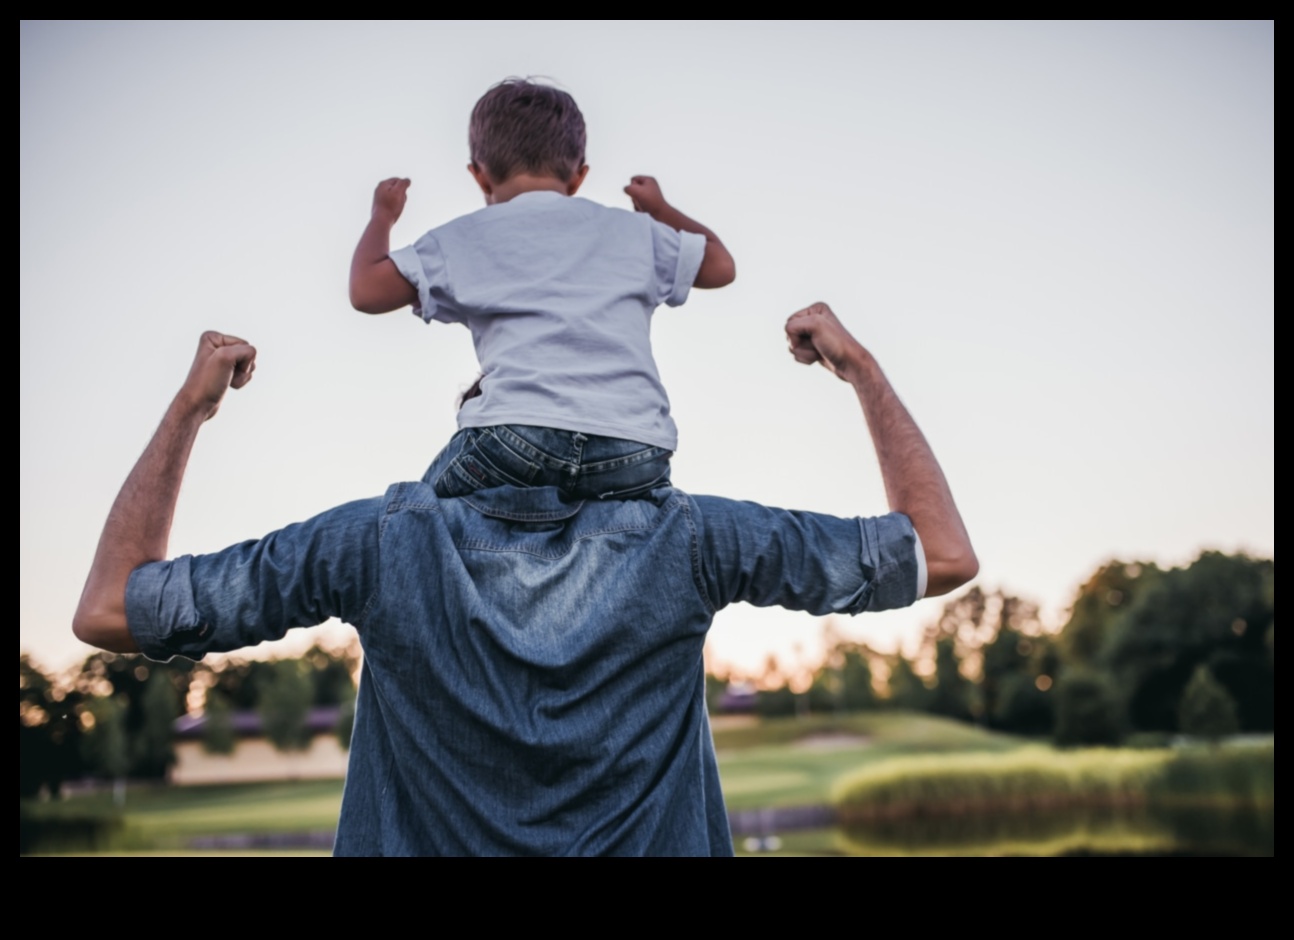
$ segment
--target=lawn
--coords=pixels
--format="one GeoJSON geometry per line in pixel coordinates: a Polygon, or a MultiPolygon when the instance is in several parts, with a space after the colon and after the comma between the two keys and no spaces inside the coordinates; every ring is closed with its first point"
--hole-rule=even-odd
{"type": "Polygon", "coordinates": [[[1012,751],[1026,742],[1012,736],[988,732],[973,726],[926,715],[895,712],[881,712],[839,716],[814,716],[763,721],[731,727],[717,721],[715,736],[725,797],[731,810],[767,807],[823,804],[829,802],[833,783],[840,776],[894,757],[921,754],[1012,751]]]}
{"type": "MultiPolygon", "coordinates": [[[[1010,750],[1021,746],[1021,740],[934,717],[894,712],[843,716],[819,716],[759,721],[716,722],[715,737],[725,794],[732,810],[780,806],[816,805],[828,802],[833,783],[841,775],[898,755],[1010,750]]],[[[196,787],[132,787],[127,794],[120,826],[110,834],[111,854],[328,854],[322,847],[192,848],[195,839],[280,834],[309,835],[334,830],[341,802],[341,780],[196,787]]],[[[113,814],[111,795],[103,793],[33,806],[38,815],[69,818],[113,814]]],[[[825,834],[789,837],[786,851],[834,854],[830,838],[825,834]]]]}

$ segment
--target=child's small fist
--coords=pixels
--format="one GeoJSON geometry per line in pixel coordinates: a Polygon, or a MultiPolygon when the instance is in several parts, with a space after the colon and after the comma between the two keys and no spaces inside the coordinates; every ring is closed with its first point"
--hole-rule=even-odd
{"type": "Polygon", "coordinates": [[[624,191],[630,198],[636,211],[645,212],[654,217],[666,204],[658,184],[654,177],[638,175],[631,178],[630,184],[625,187],[624,191]]]}
{"type": "Polygon", "coordinates": [[[398,220],[406,203],[407,191],[411,182],[409,178],[391,178],[383,181],[377,185],[374,193],[372,210],[374,217],[383,216],[392,224],[398,220]]]}

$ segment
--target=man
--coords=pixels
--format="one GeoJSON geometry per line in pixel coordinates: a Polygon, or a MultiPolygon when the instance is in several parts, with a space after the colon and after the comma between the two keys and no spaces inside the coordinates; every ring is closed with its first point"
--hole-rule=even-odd
{"type": "Polygon", "coordinates": [[[877,452],[891,513],[877,518],[842,519],[660,489],[643,500],[566,503],[554,489],[499,488],[442,500],[425,484],[396,484],[382,497],[348,504],[221,553],[163,561],[178,490],[198,427],[215,413],[227,388],[248,384],[256,351],[239,338],[205,333],[189,375],[111,509],[73,625],[77,637],[102,648],[163,658],[241,648],[335,616],[356,625],[365,655],[336,855],[523,854],[731,855],[732,848],[705,708],[702,645],[715,611],[737,600],[825,613],[888,609],[952,590],[977,574],[977,561],[941,470],[921,434],[874,360],[822,303],[793,314],[786,327],[792,354],[801,363],[820,362],[856,390],[877,452]]]}

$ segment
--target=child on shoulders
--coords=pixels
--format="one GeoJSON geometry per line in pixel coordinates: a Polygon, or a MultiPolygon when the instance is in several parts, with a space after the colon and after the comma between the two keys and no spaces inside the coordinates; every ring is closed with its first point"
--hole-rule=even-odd
{"type": "Polygon", "coordinates": [[[668,204],[654,178],[636,175],[625,188],[636,212],[606,207],[576,195],[587,174],[584,120],[571,95],[550,86],[512,78],[491,88],[475,105],[469,126],[470,171],[485,197],[486,207],[429,231],[413,245],[390,252],[389,232],[405,207],[409,179],[388,179],[377,186],[370,220],[354,253],[350,277],[350,302],[363,313],[384,313],[409,305],[428,322],[464,323],[471,331],[481,369],[480,394],[464,401],[458,415],[460,430],[432,464],[424,479],[444,498],[494,486],[557,486],[570,498],[633,498],[669,483],[669,458],[677,446],[677,433],[650,348],[650,318],[658,304],[681,305],[692,287],[721,288],[736,278],[733,259],[715,234],[668,204]]]}

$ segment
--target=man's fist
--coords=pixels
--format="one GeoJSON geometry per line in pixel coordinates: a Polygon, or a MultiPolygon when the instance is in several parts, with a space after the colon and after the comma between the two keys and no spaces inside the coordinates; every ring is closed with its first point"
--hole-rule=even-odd
{"type": "Polygon", "coordinates": [[[409,178],[389,178],[378,184],[374,192],[372,212],[374,217],[382,216],[392,225],[398,220],[406,204],[407,192],[411,182],[409,178]]]}
{"type": "Polygon", "coordinates": [[[644,212],[654,217],[667,204],[654,177],[640,175],[632,177],[629,185],[624,188],[624,192],[630,197],[635,211],[644,212]]]}
{"type": "Polygon", "coordinates": [[[788,320],[785,327],[790,352],[798,362],[809,364],[820,362],[842,380],[848,380],[847,373],[859,354],[864,351],[861,346],[844,327],[826,303],[816,303],[793,314],[788,320]]]}
{"type": "Polygon", "coordinates": [[[213,331],[207,331],[202,336],[192,365],[179,396],[186,406],[201,414],[205,421],[216,414],[227,388],[240,389],[250,381],[255,368],[256,350],[243,339],[213,331]]]}

